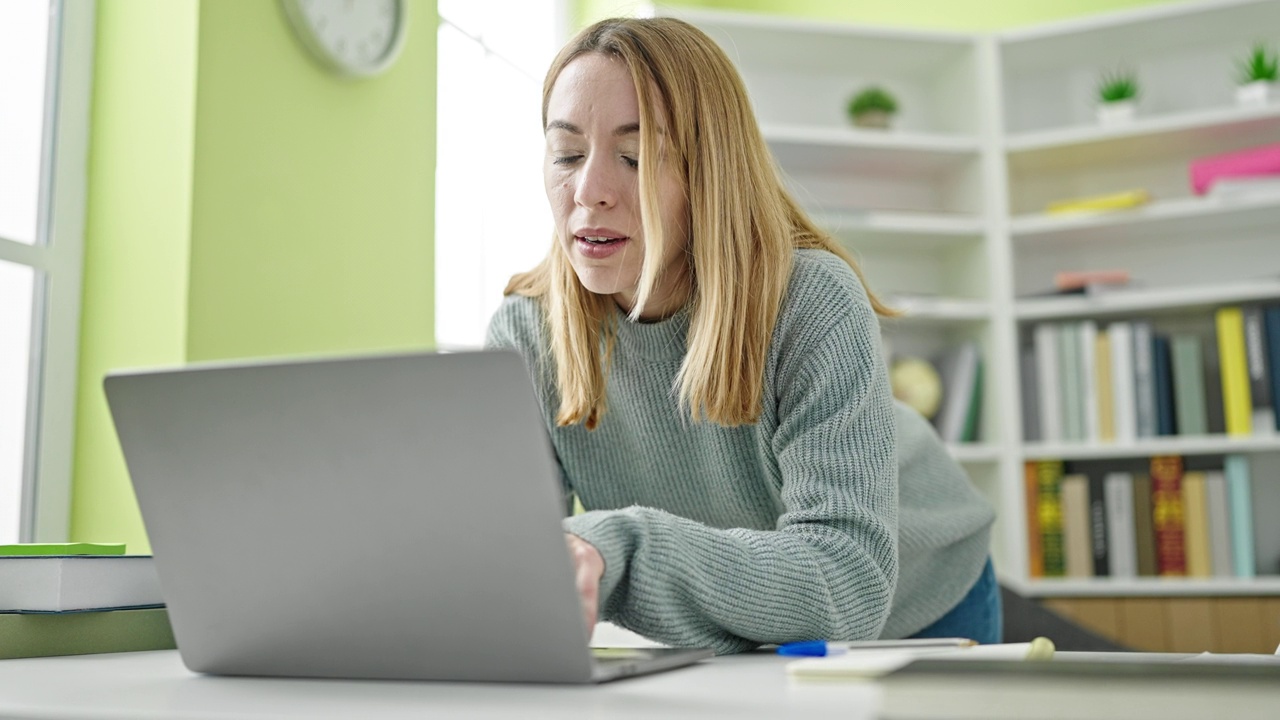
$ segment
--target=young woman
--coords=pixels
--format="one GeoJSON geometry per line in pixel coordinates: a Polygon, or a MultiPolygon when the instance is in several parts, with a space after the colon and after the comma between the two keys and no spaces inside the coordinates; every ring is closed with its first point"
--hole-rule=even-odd
{"type": "Polygon", "coordinates": [[[731,652],[802,639],[856,640],[882,637],[963,636],[990,643],[1000,638],[999,594],[987,553],[992,513],[923,418],[893,401],[881,352],[877,314],[890,312],[866,287],[852,258],[807,218],[783,187],[751,111],[744,85],[724,53],[701,31],[674,19],[613,19],[581,32],[554,60],[544,83],[545,185],[555,223],[554,243],[542,264],[513,278],[490,325],[488,345],[520,350],[534,376],[568,496],[578,498],[588,512],[565,519],[587,623],[599,616],[659,641],[731,652]]]}

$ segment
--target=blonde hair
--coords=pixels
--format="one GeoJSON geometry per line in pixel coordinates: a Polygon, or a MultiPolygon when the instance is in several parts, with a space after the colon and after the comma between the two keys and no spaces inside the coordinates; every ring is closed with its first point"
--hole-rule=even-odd
{"type": "MultiPolygon", "coordinates": [[[[689,200],[689,241],[690,322],[686,355],[676,381],[681,406],[687,406],[694,422],[703,418],[727,427],[756,422],[760,414],[768,347],[789,282],[795,248],[821,248],[844,258],[862,280],[862,273],[851,255],[812,222],[785,189],[752,112],[744,84],[727,56],[707,35],[687,23],[671,18],[618,18],[600,21],[579,33],[555,58],[544,80],[542,118],[546,127],[548,102],[557,77],[572,60],[591,52],[621,60],[629,70],[638,95],[640,136],[639,200],[646,241],[637,298],[631,317],[636,320],[658,282],[665,239],[657,191],[659,168],[666,162],[677,168],[689,200]]],[[[606,378],[616,333],[617,312],[611,297],[590,292],[579,281],[560,242],[556,242],[539,266],[513,277],[503,293],[539,298],[545,312],[560,399],[557,425],[583,424],[594,430],[605,412],[606,378]]],[[[873,309],[884,316],[896,314],[868,290],[873,309]]]]}

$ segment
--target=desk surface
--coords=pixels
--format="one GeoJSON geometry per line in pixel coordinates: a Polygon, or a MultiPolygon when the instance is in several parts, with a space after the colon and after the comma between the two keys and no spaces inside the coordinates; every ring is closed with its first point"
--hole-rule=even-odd
{"type": "MultiPolygon", "coordinates": [[[[783,669],[787,659],[764,653],[715,658],[687,668],[595,686],[574,686],[240,678],[197,675],[184,668],[176,650],[0,661],[0,718],[165,719],[372,718],[376,720],[427,717],[552,720],[633,718],[767,720],[782,718],[838,717],[842,720],[869,720],[876,716],[884,696],[876,682],[794,683],[783,669]]],[[[1098,683],[1068,689],[1070,699],[1047,703],[1040,695],[1018,707],[1016,697],[999,684],[978,682],[947,688],[942,694],[942,713],[949,717],[1122,718],[1126,720],[1175,720],[1213,717],[1274,719],[1280,703],[1280,687],[1242,694],[1229,687],[1179,686],[1166,681],[1159,684],[1101,692],[1098,683]]],[[[1061,653],[1065,659],[1103,659],[1093,654],[1061,653]]],[[[936,717],[937,706],[918,717],[936,717]]]]}

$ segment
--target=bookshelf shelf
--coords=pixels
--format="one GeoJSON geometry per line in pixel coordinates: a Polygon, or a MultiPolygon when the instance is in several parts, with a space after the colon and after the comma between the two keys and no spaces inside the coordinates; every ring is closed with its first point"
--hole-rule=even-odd
{"type": "Polygon", "coordinates": [[[1214,232],[1231,232],[1240,228],[1267,226],[1280,226],[1280,191],[1273,196],[1235,199],[1212,197],[1191,197],[1157,201],[1145,206],[1123,211],[1072,214],[1068,215],[1035,214],[1013,217],[1009,230],[1021,242],[1048,240],[1064,240],[1072,242],[1122,240],[1137,233],[1158,234],[1174,231],[1186,234],[1214,232]]]}
{"type": "Polygon", "coordinates": [[[1018,134],[1009,137],[1006,144],[1011,164],[1017,169],[1040,171],[1077,168],[1103,163],[1131,162],[1167,154],[1170,147],[1195,147],[1228,135],[1245,145],[1274,142],[1280,129],[1280,106],[1256,108],[1220,107],[1136,119],[1130,124],[1112,127],[1089,125],[1018,134]]]}
{"type": "Polygon", "coordinates": [[[1204,597],[1225,596],[1269,596],[1280,595],[1280,577],[1268,577],[1246,579],[1220,578],[1140,578],[1130,579],[1108,578],[1074,579],[1034,579],[1010,582],[1019,594],[1029,597],[1051,597],[1178,596],[1204,597]]]}
{"type": "Polygon", "coordinates": [[[1022,457],[1026,460],[1081,460],[1143,458],[1160,455],[1177,455],[1190,456],[1269,452],[1280,452],[1280,435],[1248,437],[1209,436],[1195,437],[1175,437],[1144,439],[1133,443],[1115,444],[1045,443],[1029,443],[1022,446],[1022,457]]]}
{"type": "Polygon", "coordinates": [[[998,511],[991,549],[1003,580],[1031,595],[1280,595],[1280,578],[1198,581],[1030,580],[1025,461],[1048,459],[1115,461],[1116,467],[1159,455],[1181,455],[1201,465],[1223,455],[1242,455],[1259,466],[1258,481],[1280,474],[1280,437],[1160,437],[1119,445],[1023,442],[1023,360],[1037,325],[1091,319],[1100,330],[1118,319],[1147,324],[1163,336],[1204,334],[1214,322],[1213,310],[1235,304],[1280,301],[1280,194],[1190,197],[1188,163],[1197,158],[1280,141],[1280,103],[1250,109],[1234,105],[1231,63],[1255,42],[1255,28],[1280,26],[1280,0],[1190,0],[998,33],[903,32],[891,29],[688,8],[657,8],[657,12],[692,21],[718,41],[741,71],[765,136],[796,200],[856,255],[873,290],[905,316],[881,321],[888,356],[936,359],[973,342],[983,363],[979,442],[947,446],[998,511]],[[1099,73],[1133,63],[1144,87],[1137,118],[1122,126],[1103,126],[1094,121],[1094,93],[1099,73]],[[890,131],[855,130],[843,115],[851,94],[872,83],[890,90],[902,106],[890,131]],[[1059,270],[1128,269],[1133,282],[1124,290],[1072,296],[1044,295],[1059,270]],[[1110,194],[1143,187],[1155,200],[1136,209],[1102,214],[1047,215],[1040,211],[1055,200],[1110,194]]]}
{"type": "Polygon", "coordinates": [[[1143,290],[1120,290],[1091,295],[1016,301],[1015,314],[1020,321],[1050,320],[1083,317],[1098,317],[1170,311],[1185,312],[1216,307],[1224,304],[1263,301],[1280,298],[1280,278],[1270,279],[1243,280],[1236,283],[1143,290]]]}

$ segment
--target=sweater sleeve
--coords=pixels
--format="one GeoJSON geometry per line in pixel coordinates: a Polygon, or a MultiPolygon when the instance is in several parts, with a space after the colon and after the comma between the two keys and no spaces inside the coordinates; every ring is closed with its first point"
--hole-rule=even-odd
{"type": "Polygon", "coordinates": [[[716,529],[657,509],[641,507],[589,512],[565,520],[565,528],[599,548],[606,565],[601,590],[602,617],[665,643],[709,647],[721,653],[743,651],[764,643],[814,639],[856,640],[878,638],[887,618],[897,579],[897,505],[896,432],[887,376],[878,348],[878,324],[865,298],[844,307],[817,338],[788,348],[776,374],[777,425],[771,443],[781,481],[780,496],[785,508],[774,530],[716,529]]]}

